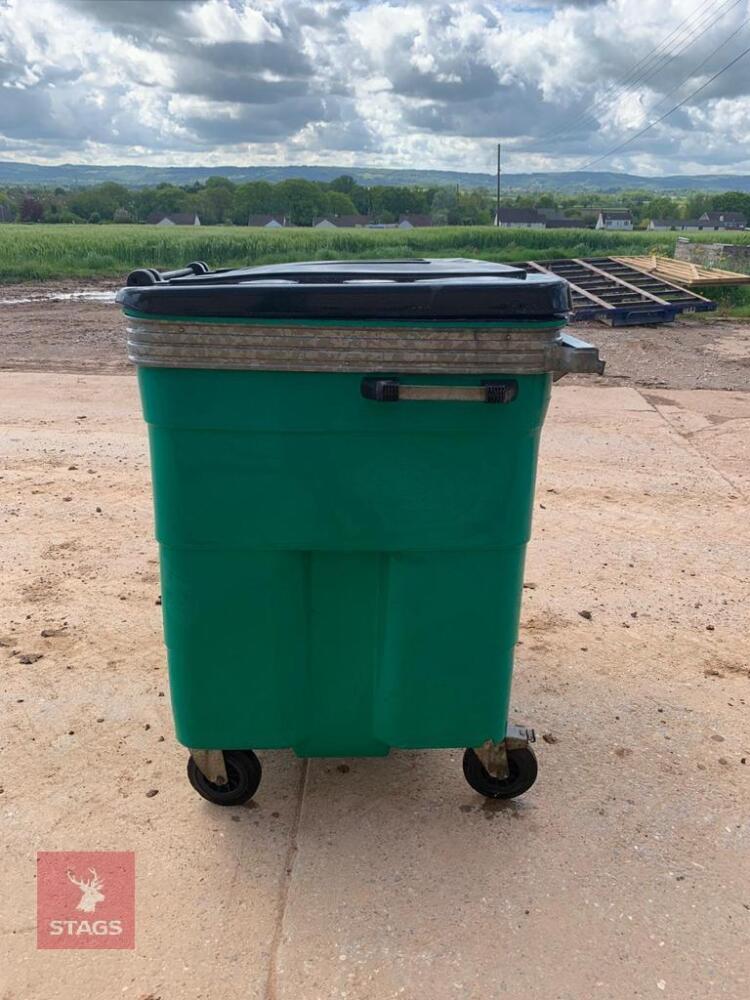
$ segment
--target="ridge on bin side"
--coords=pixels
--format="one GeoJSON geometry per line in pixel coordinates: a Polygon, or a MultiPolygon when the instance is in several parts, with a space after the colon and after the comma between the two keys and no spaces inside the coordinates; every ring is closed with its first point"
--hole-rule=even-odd
{"type": "Polygon", "coordinates": [[[567,282],[557,277],[527,274],[512,266],[478,260],[416,260],[400,261],[317,262],[209,272],[203,263],[165,274],[145,269],[133,272],[117,297],[128,317],[128,351],[130,360],[141,367],[162,367],[294,371],[460,373],[500,372],[517,373],[602,372],[603,366],[594,347],[561,332],[570,303],[567,282]]]}
{"type": "Polygon", "coordinates": [[[136,366],[159,367],[293,371],[461,373],[478,373],[496,371],[522,374],[584,372],[601,374],[604,366],[595,347],[561,331],[559,324],[541,325],[532,329],[499,325],[438,327],[433,325],[389,327],[359,324],[350,327],[253,324],[249,321],[240,325],[143,320],[129,317],[127,327],[128,358],[136,366]]]}

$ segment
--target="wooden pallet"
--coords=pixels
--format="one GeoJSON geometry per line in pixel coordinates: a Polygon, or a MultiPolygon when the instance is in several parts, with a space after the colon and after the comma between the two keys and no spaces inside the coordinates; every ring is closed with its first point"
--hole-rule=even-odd
{"type": "Polygon", "coordinates": [[[656,255],[633,257],[617,257],[612,259],[665,280],[691,287],[711,287],[750,284],[750,275],[716,268],[708,268],[689,262],[656,255]]]}
{"type": "Polygon", "coordinates": [[[629,265],[617,258],[600,257],[581,259],[559,259],[543,261],[529,261],[524,265],[528,271],[552,274],[566,279],[570,285],[573,309],[571,316],[572,322],[596,319],[616,326],[671,323],[679,313],[716,310],[716,304],[705,297],[669,281],[629,265]]]}

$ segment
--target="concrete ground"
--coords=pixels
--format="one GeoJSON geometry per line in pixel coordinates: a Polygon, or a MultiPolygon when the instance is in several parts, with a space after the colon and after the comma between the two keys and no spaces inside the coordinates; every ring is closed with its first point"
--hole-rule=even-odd
{"type": "Polygon", "coordinates": [[[750,653],[747,634],[750,557],[750,393],[557,386],[544,434],[512,715],[537,727],[540,778],[528,795],[510,804],[487,804],[463,782],[459,751],[395,752],[387,759],[301,762],[288,753],[263,753],[264,780],[254,805],[221,811],[197,798],[184,777],[185,754],[172,736],[159,607],[145,434],[131,376],[0,373],[0,662],[4,700],[0,807],[3,823],[0,989],[1,1000],[210,1000],[450,1000],[573,1000],[669,997],[679,1000],[750,997],[750,859],[748,854],[750,653]],[[133,951],[37,951],[35,945],[35,851],[132,849],[137,862],[137,948],[133,951]]]}

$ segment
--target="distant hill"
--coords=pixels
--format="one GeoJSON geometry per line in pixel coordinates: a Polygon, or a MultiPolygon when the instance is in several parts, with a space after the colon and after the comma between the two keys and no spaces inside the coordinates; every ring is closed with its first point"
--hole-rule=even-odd
{"type": "MultiPolygon", "coordinates": [[[[430,170],[308,165],[280,166],[153,167],[142,165],[44,165],[0,160],[0,185],[59,186],[67,188],[114,181],[129,187],[153,186],[164,182],[182,185],[203,181],[212,176],[224,176],[236,182],[256,180],[278,181],[290,178],[302,178],[318,181],[328,181],[347,173],[363,185],[410,185],[425,186],[457,184],[465,188],[494,187],[495,175],[484,173],[430,170]]],[[[750,175],[708,175],[645,177],[623,173],[574,171],[538,173],[504,173],[501,178],[503,191],[616,192],[628,189],[642,189],[664,193],[692,191],[719,192],[728,190],[750,192],[750,175]]]]}

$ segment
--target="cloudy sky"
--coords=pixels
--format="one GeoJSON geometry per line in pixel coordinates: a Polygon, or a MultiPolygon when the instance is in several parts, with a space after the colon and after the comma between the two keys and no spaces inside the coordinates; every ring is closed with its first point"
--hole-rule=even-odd
{"type": "MultiPolygon", "coordinates": [[[[502,139],[506,170],[578,169],[630,137],[702,85],[750,45],[750,0],[570,0],[566,2],[359,0],[0,0],[0,158],[55,163],[138,163],[184,165],[320,163],[487,171],[493,169],[494,143],[502,139]]],[[[596,166],[642,173],[750,172],[750,59],[747,55],[661,124],[596,166]]]]}

